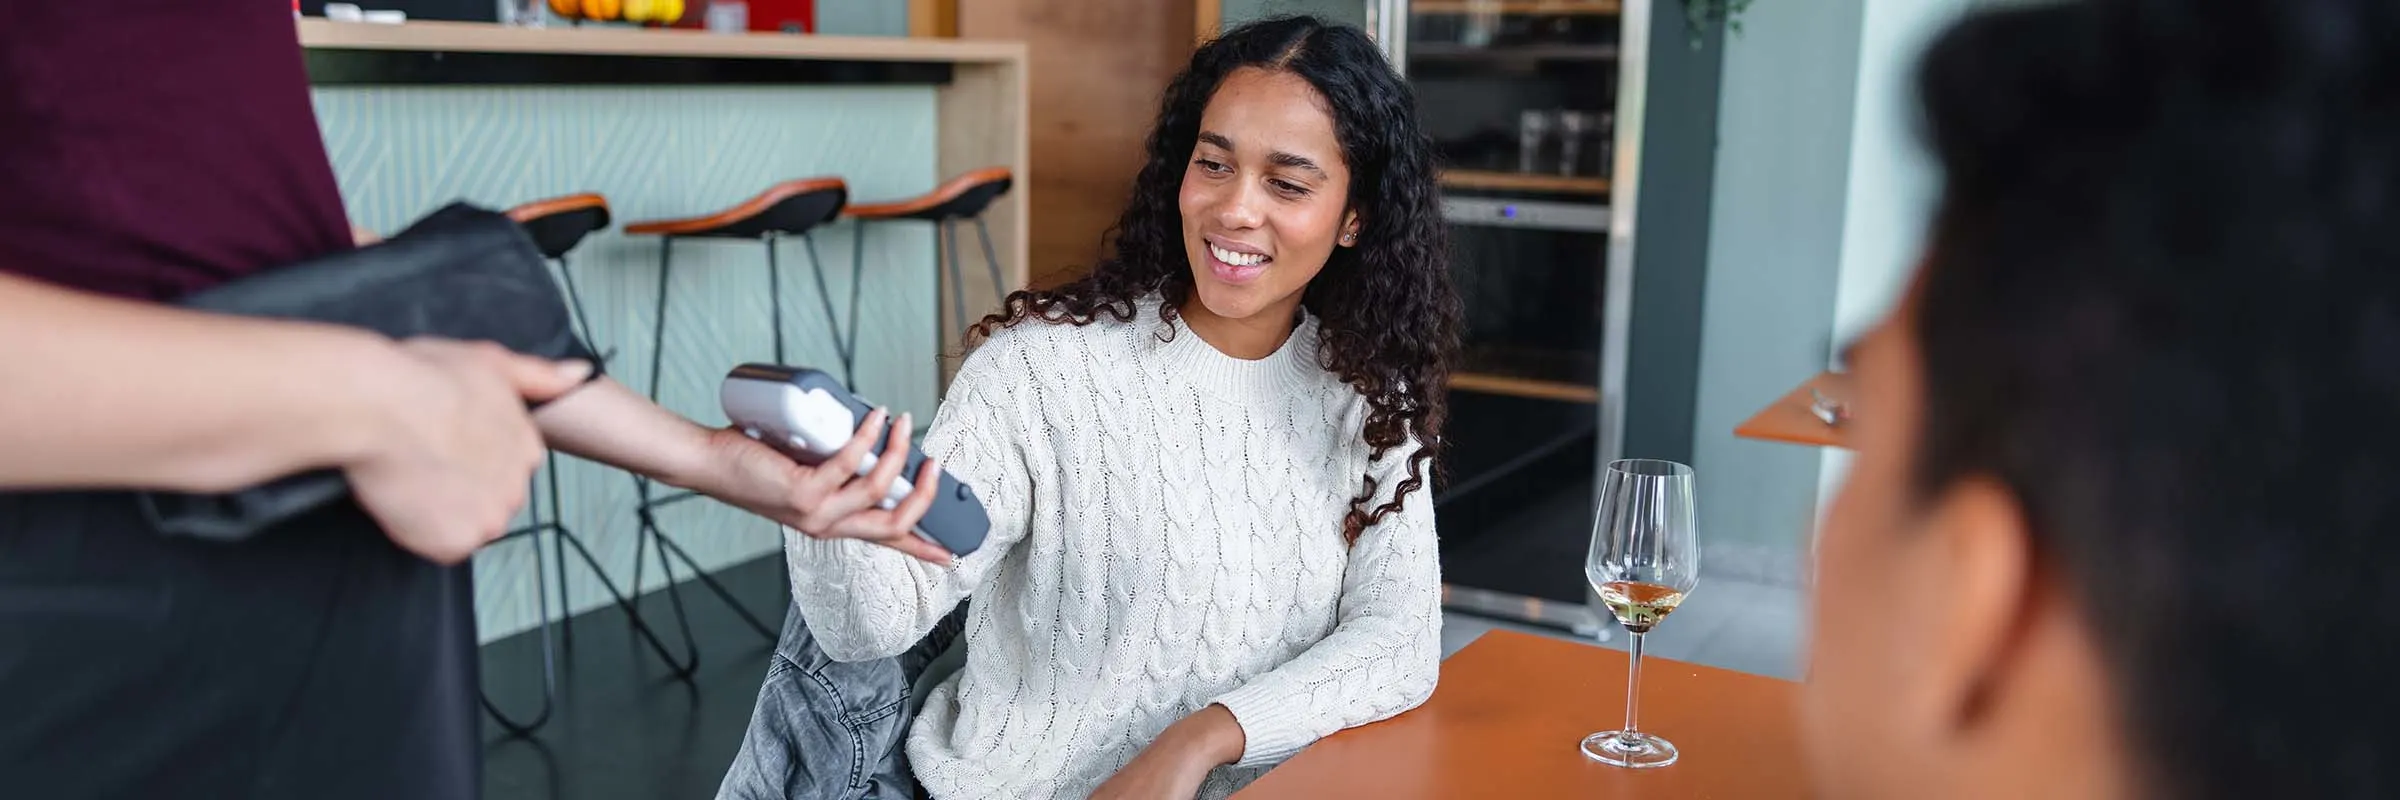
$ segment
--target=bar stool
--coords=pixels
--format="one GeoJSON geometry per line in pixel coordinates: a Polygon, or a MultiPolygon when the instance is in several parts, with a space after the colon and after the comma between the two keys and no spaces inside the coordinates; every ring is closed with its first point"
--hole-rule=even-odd
{"type": "MultiPolygon", "coordinates": [[[[547,500],[552,518],[544,519],[540,476],[529,486],[528,525],[504,533],[500,540],[536,536],[533,558],[542,650],[543,699],[539,712],[525,722],[503,713],[486,692],[479,692],[482,708],[504,729],[514,736],[527,736],[547,723],[553,713],[557,693],[556,660],[546,576],[538,536],[551,533],[558,568],[557,597],[560,614],[557,622],[569,650],[572,646],[566,548],[571,543],[639,633],[664,660],[673,661],[660,639],[641,619],[629,599],[610,581],[594,556],[564,521],[556,453],[546,453],[547,500]]],[[[586,313],[574,284],[566,255],[590,233],[609,227],[610,213],[604,196],[587,193],[543,199],[514,207],[505,213],[523,227],[544,257],[558,264],[576,325],[587,344],[593,342],[586,313]]],[[[687,629],[686,650],[697,651],[687,629]]]]}
{"type": "MultiPolygon", "coordinates": [[[[830,294],[812,236],[813,229],[837,218],[847,201],[847,185],[837,177],[817,177],[783,182],[732,208],[706,216],[636,222],[624,227],[629,235],[659,235],[661,246],[648,393],[654,402],[658,399],[663,375],[663,351],[675,242],[686,239],[753,240],[764,243],[768,268],[770,312],[776,363],[786,363],[780,295],[780,266],[777,246],[783,238],[798,236],[805,245],[837,353],[850,351],[830,294]]],[[[778,638],[780,630],[761,621],[663,532],[656,519],[655,509],[691,498],[691,492],[652,498],[649,480],[636,475],[637,511],[643,538],[637,542],[634,581],[638,591],[650,542],[657,545],[670,599],[680,620],[683,614],[669,555],[684,562],[705,587],[738,613],[748,625],[770,642],[778,638]]],[[[696,651],[688,665],[672,665],[686,678],[697,665],[696,651]]],[[[851,379],[845,364],[844,381],[851,379]]]]}
{"type": "Polygon", "coordinates": [[[995,291],[1004,296],[1008,290],[1001,275],[1001,265],[982,215],[992,203],[1009,191],[1013,184],[1013,173],[1005,167],[987,167],[966,172],[917,197],[880,203],[852,205],[844,215],[858,221],[854,244],[854,273],[851,306],[853,330],[850,348],[843,356],[846,369],[855,356],[858,275],[863,271],[863,243],[865,226],[872,221],[915,220],[935,223],[937,233],[937,271],[947,265],[954,309],[962,325],[969,320],[956,239],[956,223],[970,219],[977,229],[995,291]]]}

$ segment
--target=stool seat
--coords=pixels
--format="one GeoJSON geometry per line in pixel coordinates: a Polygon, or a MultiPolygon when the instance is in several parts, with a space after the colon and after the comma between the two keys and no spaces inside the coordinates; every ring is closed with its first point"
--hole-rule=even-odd
{"type": "Polygon", "coordinates": [[[561,259],[591,233],[608,227],[611,223],[610,211],[604,196],[594,193],[578,193],[528,202],[509,209],[505,214],[525,228],[544,256],[551,259],[561,259]]]}
{"type": "Polygon", "coordinates": [[[881,203],[852,205],[844,214],[855,219],[911,219],[929,221],[964,219],[978,216],[993,202],[1011,188],[1014,176],[1006,167],[987,167],[964,173],[917,197],[881,203]]]}
{"type": "Polygon", "coordinates": [[[732,208],[705,216],[635,222],[623,228],[627,234],[675,237],[761,238],[772,234],[798,234],[834,219],[839,215],[847,200],[847,184],[837,177],[816,177],[783,182],[732,208]]]}

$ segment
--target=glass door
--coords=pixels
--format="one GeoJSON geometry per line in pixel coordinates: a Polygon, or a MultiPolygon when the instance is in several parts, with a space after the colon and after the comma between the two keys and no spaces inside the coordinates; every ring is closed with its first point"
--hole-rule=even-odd
{"type": "Polygon", "coordinates": [[[1465,352],[1452,384],[1448,474],[1435,495],[1444,535],[1444,568],[1452,606],[1565,627],[1589,626],[1588,593],[1580,568],[1589,537],[1600,440],[1599,430],[1610,231],[1621,18],[1620,0],[1385,0],[1370,7],[1370,19],[1389,55],[1415,87],[1422,119],[1444,162],[1445,213],[1453,225],[1453,271],[1467,313],[1465,352]]]}

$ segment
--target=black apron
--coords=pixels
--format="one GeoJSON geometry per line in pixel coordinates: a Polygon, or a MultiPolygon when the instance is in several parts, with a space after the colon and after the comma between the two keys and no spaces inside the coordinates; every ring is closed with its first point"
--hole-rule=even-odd
{"type": "Polygon", "coordinates": [[[15,797],[473,798],[479,795],[480,753],[476,698],[478,669],[470,566],[440,567],[395,547],[356,504],[344,501],[235,545],[161,536],[151,529],[128,493],[0,493],[0,792],[15,797]]]}

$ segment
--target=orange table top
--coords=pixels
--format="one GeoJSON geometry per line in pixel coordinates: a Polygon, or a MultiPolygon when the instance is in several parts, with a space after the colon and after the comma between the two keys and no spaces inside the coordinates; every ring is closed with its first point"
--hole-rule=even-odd
{"type": "Polygon", "coordinates": [[[1663,769],[1631,770],[1589,761],[1578,748],[1583,736],[1622,725],[1627,656],[1621,651],[1505,631],[1491,631],[1444,662],[1437,690],[1424,706],[1386,721],[1339,732],[1311,746],[1237,795],[1238,800],[1293,798],[1464,798],[1473,797],[1678,798],[1801,798],[1808,794],[1792,716],[1797,683],[1645,656],[1639,725],[1677,744],[1681,760],[1663,769]]]}
{"type": "Polygon", "coordinates": [[[1839,397],[1846,387],[1847,375],[1828,371],[1808,380],[1736,427],[1734,432],[1739,437],[1817,446],[1845,447],[1843,429],[1823,422],[1812,410],[1813,402],[1811,389],[1822,387],[1839,397]]]}

